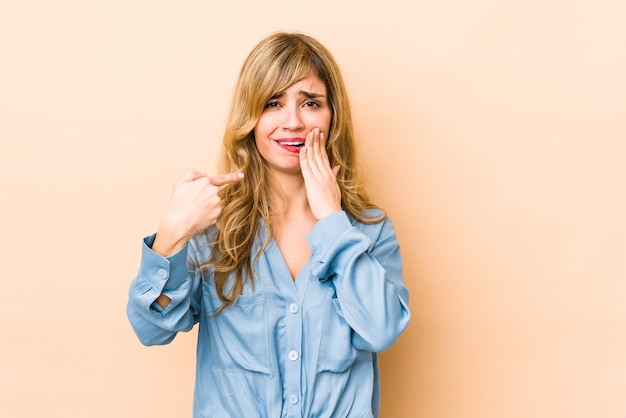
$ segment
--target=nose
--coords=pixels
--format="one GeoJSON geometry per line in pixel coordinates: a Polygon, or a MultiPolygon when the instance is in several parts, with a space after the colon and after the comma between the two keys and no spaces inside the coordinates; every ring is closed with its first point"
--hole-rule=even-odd
{"type": "Polygon", "coordinates": [[[304,126],[301,116],[299,106],[287,106],[285,109],[285,118],[283,122],[283,129],[291,131],[296,131],[302,129],[304,126]]]}

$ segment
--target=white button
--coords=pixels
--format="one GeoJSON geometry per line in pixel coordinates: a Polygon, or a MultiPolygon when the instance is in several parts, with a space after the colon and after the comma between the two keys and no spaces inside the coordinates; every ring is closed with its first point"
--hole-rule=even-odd
{"type": "Polygon", "coordinates": [[[162,279],[163,279],[167,278],[168,274],[166,270],[161,268],[161,269],[158,270],[158,276],[162,279]]]}
{"type": "Polygon", "coordinates": [[[290,360],[294,361],[298,359],[298,357],[299,357],[297,352],[292,350],[293,351],[290,351],[288,355],[290,360]]]}
{"type": "Polygon", "coordinates": [[[299,309],[298,305],[295,303],[291,303],[289,307],[289,311],[293,314],[297,313],[299,309]]]}
{"type": "Polygon", "coordinates": [[[298,402],[298,396],[294,394],[293,394],[289,396],[289,402],[292,404],[297,404],[298,402]]]}

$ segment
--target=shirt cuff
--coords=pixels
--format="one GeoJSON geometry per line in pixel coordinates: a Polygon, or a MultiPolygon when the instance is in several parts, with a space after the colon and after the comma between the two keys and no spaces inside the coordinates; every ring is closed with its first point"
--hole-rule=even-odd
{"type": "Polygon", "coordinates": [[[176,253],[168,257],[164,257],[154,252],[151,248],[155,240],[156,234],[143,238],[142,254],[139,274],[155,289],[161,293],[165,290],[178,288],[187,278],[187,263],[188,243],[176,253]]]}
{"type": "Polygon", "coordinates": [[[321,255],[326,252],[335,241],[348,229],[352,227],[352,225],[345,211],[340,211],[334,212],[319,220],[314,226],[307,236],[307,241],[311,247],[312,257],[316,255],[321,255]]]}
{"type": "Polygon", "coordinates": [[[360,247],[367,248],[367,239],[364,240],[364,235],[353,226],[345,211],[337,211],[319,220],[307,236],[307,241],[311,249],[311,269],[312,275],[322,281],[328,280],[334,275],[337,262],[340,262],[337,257],[339,253],[347,251],[349,256],[356,251],[361,251],[360,247]]]}

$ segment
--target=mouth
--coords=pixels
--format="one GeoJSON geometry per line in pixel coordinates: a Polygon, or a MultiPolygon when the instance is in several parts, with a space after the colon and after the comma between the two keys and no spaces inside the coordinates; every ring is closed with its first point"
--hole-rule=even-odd
{"type": "Polygon", "coordinates": [[[290,139],[288,140],[275,140],[276,143],[282,148],[290,152],[294,153],[298,153],[304,145],[305,144],[304,140],[294,139],[290,139]]]}

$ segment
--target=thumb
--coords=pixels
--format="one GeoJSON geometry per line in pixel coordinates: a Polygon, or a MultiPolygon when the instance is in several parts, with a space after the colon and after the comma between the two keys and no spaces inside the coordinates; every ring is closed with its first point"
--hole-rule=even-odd
{"type": "Polygon", "coordinates": [[[332,171],[333,173],[335,177],[336,177],[340,169],[340,166],[338,165],[334,167],[333,166],[332,171]]]}
{"type": "Polygon", "coordinates": [[[179,185],[183,183],[190,182],[206,176],[207,175],[203,173],[192,169],[187,172],[177,183],[177,185],[179,185]]]}

